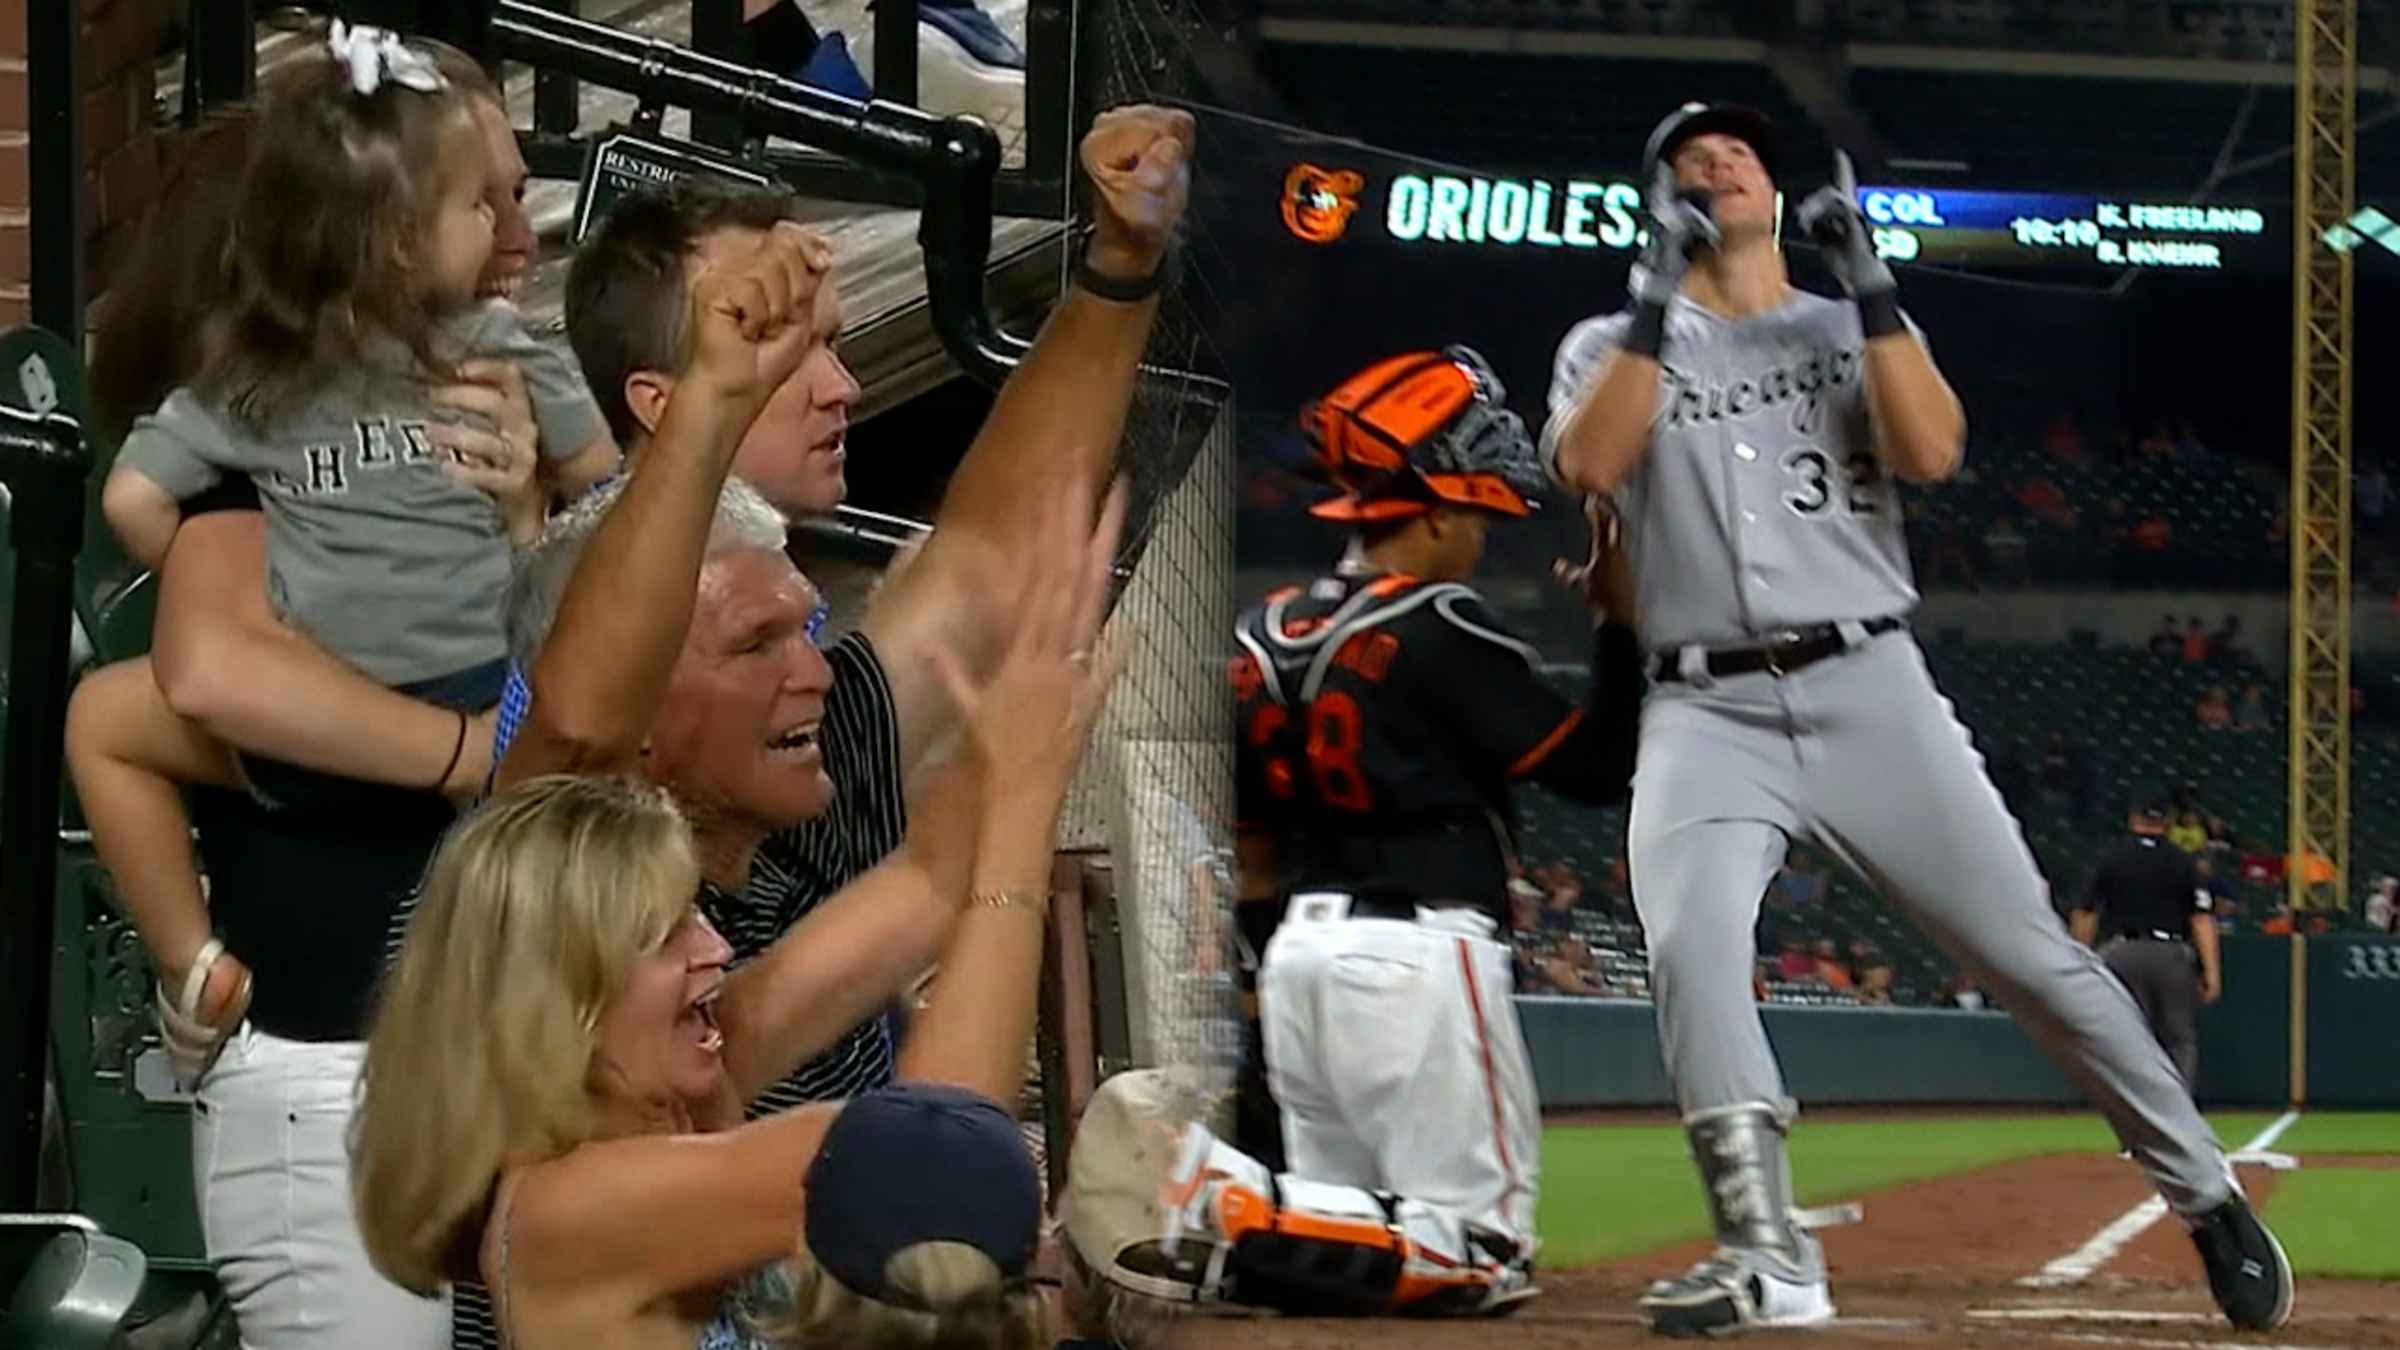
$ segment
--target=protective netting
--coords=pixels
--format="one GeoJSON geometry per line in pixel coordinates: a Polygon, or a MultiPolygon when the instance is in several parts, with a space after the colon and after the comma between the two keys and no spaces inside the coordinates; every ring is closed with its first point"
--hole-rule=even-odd
{"type": "MultiPolygon", "coordinates": [[[[1106,851],[1114,906],[1091,916],[1091,929],[1105,948],[1095,995],[1103,1034],[1103,1073],[1132,1064],[1181,1070],[1204,1101],[1223,1097],[1230,1085],[1239,1043],[1232,974],[1223,957],[1230,910],[1231,708],[1222,683],[1232,626],[1232,405],[1193,303],[1217,271],[1208,239],[1188,236],[1184,279],[1163,299],[1127,427],[1122,464],[1132,492],[1126,579],[1113,624],[1129,658],[1068,808],[1061,846],[1106,851]]],[[[1097,109],[1130,102],[1173,102],[1190,85],[1183,55],[1200,16],[1182,0],[1114,0],[1078,11],[1078,106],[1097,109]]]]}

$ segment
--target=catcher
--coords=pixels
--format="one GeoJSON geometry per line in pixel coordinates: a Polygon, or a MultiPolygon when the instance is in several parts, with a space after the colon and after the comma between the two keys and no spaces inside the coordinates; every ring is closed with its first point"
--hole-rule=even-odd
{"type": "Polygon", "coordinates": [[[1246,942],[1264,952],[1257,980],[1266,1074],[1280,1113],[1288,1172],[1259,1162],[1168,1107],[1153,1076],[1121,1075],[1104,1087],[1080,1129],[1069,1224],[1083,1260],[1107,1278],[1156,1296],[1241,1303],[1311,1314],[1496,1314],[1531,1297],[1540,1109],[1512,998],[1506,887],[1516,852],[1512,784],[1529,779],[1585,803],[1618,802],[1627,791],[1642,681],[1608,521],[1596,517],[1592,563],[1565,571],[1600,615],[1589,700],[1578,708],[1543,677],[1533,648],[1515,637],[1469,585],[1489,521],[1530,515],[1540,474],[1532,442],[1480,355],[1455,347],[1381,360],[1306,409],[1302,421],[1320,467],[1344,491],[1311,513],[1351,528],[1350,546],[1330,575],[1271,593],[1237,623],[1237,805],[1245,895],[1282,898],[1242,907],[1246,942]]]}

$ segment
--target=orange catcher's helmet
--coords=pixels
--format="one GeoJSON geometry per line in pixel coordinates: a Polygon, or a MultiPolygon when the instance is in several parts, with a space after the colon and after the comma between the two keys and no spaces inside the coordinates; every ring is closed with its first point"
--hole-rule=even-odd
{"type": "Polygon", "coordinates": [[[1318,465],[1343,494],[1310,509],[1318,518],[1355,523],[1399,521],[1423,514],[1444,503],[1523,517],[1539,505],[1534,495],[1545,482],[1534,445],[1520,418],[1506,408],[1503,385],[1479,353],[1461,345],[1438,352],[1418,352],[1382,359],[1302,410],[1301,425],[1318,465]]]}

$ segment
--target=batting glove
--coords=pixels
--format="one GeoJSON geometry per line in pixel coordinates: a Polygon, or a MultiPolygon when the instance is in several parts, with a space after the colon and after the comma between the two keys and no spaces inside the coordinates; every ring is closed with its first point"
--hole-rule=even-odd
{"type": "Polygon", "coordinates": [[[1872,234],[1856,204],[1856,180],[1853,162],[1846,152],[1836,150],[1835,183],[1815,191],[1800,204],[1796,216],[1804,234],[1822,248],[1825,263],[1845,292],[1859,303],[1867,337],[1872,338],[1903,330],[1896,303],[1897,282],[1887,263],[1874,252],[1872,234]]]}
{"type": "Polygon", "coordinates": [[[1631,325],[1622,344],[1623,349],[1657,359],[1663,346],[1665,312],[1679,288],[1693,254],[1703,247],[1715,247],[1722,236],[1710,212],[1706,189],[1677,189],[1671,167],[1661,163],[1655,171],[1648,198],[1651,220],[1647,241],[1630,272],[1628,286],[1633,311],[1631,325]]]}
{"type": "Polygon", "coordinates": [[[1656,170],[1648,199],[1651,222],[1647,241],[1630,274],[1629,291],[1634,303],[1664,306],[1675,296],[1694,252],[1703,247],[1715,247],[1722,236],[1710,212],[1706,189],[1677,190],[1672,168],[1663,164],[1656,170]]]}

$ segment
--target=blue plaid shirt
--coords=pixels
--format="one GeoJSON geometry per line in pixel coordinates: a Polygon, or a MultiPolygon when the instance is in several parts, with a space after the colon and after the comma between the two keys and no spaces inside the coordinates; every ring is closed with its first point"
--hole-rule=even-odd
{"type": "Polygon", "coordinates": [[[490,796],[500,762],[515,738],[531,708],[531,691],[522,669],[512,660],[508,666],[496,719],[491,771],[484,785],[484,795],[490,796]]]}

